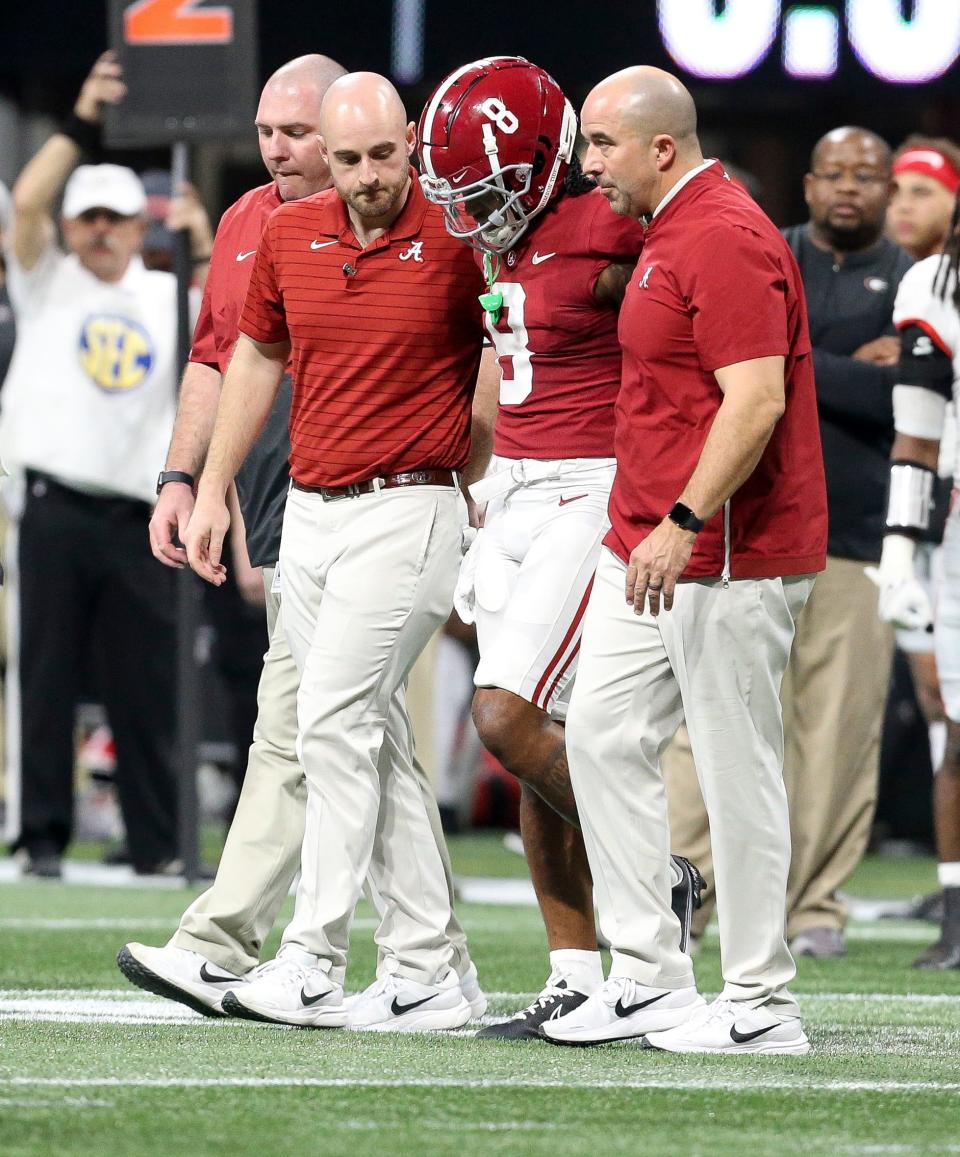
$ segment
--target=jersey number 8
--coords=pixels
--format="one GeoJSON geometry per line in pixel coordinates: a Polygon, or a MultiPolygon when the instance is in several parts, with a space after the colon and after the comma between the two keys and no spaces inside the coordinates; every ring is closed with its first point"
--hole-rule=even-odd
{"type": "Polygon", "coordinates": [[[521,284],[496,282],[490,289],[502,295],[503,303],[500,322],[495,326],[487,316],[487,326],[497,354],[501,372],[501,383],[499,400],[501,405],[519,405],[528,397],[533,388],[531,359],[532,353],[528,346],[528,332],[524,323],[525,290],[521,284]],[[505,331],[497,327],[504,324],[508,327],[505,331]]]}

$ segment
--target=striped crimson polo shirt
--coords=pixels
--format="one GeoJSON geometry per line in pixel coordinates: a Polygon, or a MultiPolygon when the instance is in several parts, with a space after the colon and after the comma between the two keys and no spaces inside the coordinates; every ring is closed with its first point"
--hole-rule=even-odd
{"type": "Polygon", "coordinates": [[[289,340],[292,348],[291,477],[304,484],[333,487],[395,473],[432,468],[462,469],[469,455],[471,402],[482,346],[482,311],[477,299],[484,286],[470,249],[446,233],[441,210],[427,203],[412,169],[410,191],[401,214],[385,234],[363,249],[353,233],[345,205],[334,189],[279,207],[268,219],[260,244],[240,324],[242,333],[263,344],[289,340]]]}

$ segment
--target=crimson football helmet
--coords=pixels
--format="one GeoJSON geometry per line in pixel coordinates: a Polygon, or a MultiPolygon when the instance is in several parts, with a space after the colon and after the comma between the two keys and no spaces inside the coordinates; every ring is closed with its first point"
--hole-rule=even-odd
{"type": "Polygon", "coordinates": [[[454,71],[438,87],[424,108],[419,127],[419,147],[422,169],[421,184],[428,199],[443,208],[448,232],[482,250],[501,255],[511,248],[558,191],[573,153],[577,129],[576,115],[555,81],[543,70],[522,57],[501,56],[482,59],[454,71]]]}

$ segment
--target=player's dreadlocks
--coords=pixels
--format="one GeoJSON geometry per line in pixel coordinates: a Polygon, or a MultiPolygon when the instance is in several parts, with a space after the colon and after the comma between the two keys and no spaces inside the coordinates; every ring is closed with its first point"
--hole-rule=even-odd
{"type": "Polygon", "coordinates": [[[578,153],[574,153],[569,163],[564,179],[563,187],[566,194],[574,197],[582,195],[591,191],[597,187],[596,182],[584,174],[578,153]]]}
{"type": "Polygon", "coordinates": [[[955,308],[960,312],[960,192],[958,192],[951,220],[950,228],[934,281],[934,291],[945,300],[949,292],[955,308]]]}

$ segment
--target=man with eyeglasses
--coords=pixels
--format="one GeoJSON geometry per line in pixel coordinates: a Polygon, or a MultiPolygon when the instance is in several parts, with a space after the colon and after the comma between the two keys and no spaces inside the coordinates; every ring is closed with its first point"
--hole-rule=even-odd
{"type": "Polygon", "coordinates": [[[837,894],[866,851],[876,800],[881,727],[893,653],[893,632],[876,621],[877,591],[862,569],[879,558],[885,521],[885,481],[893,432],[892,393],[900,347],[891,315],[899,282],[912,263],[908,255],[882,235],[891,188],[891,149],[878,135],[858,127],[839,127],[816,143],[803,184],[810,222],[784,231],[799,263],[807,297],[827,487],[829,526],[827,565],[801,617],[785,683],[785,775],[790,803],[793,855],[787,893],[788,935],[795,955],[834,956],[844,954],[845,906],[837,894]]]}
{"type": "MultiPolygon", "coordinates": [[[[900,348],[891,316],[899,282],[912,263],[909,255],[882,235],[891,186],[891,150],[879,136],[860,127],[839,127],[816,143],[803,185],[810,221],[783,231],[801,269],[808,306],[829,512],[828,559],[800,619],[782,690],[785,738],[784,773],[789,795],[793,852],[787,895],[788,937],[794,955],[843,956],[846,909],[837,894],[865,852],[875,808],[881,728],[893,653],[893,631],[877,620],[878,590],[864,574],[864,564],[875,564],[880,556],[893,425],[892,394],[900,348]]],[[[712,890],[711,866],[703,848],[709,837],[690,759],[675,752],[670,783],[673,846],[697,860],[712,890]]]]}

